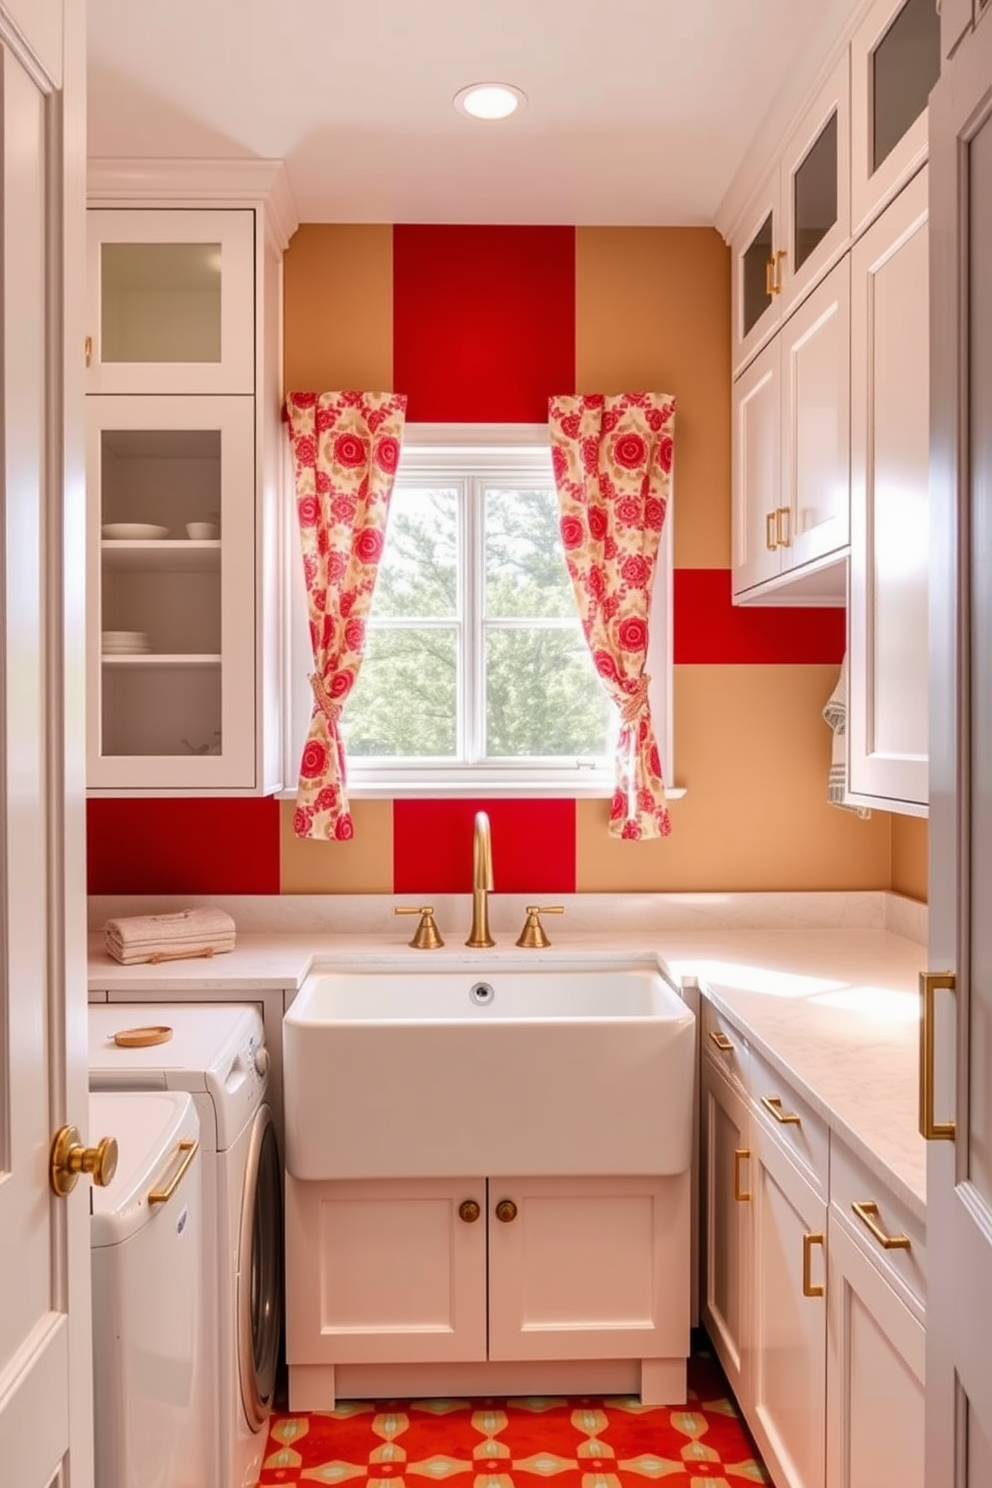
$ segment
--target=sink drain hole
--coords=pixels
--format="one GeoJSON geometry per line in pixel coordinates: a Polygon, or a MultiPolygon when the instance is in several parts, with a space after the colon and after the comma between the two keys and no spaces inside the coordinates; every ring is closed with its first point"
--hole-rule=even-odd
{"type": "Polygon", "coordinates": [[[488,982],[478,982],[471,987],[469,994],[471,1001],[477,1005],[484,1006],[489,1004],[495,999],[495,990],[488,982]]]}

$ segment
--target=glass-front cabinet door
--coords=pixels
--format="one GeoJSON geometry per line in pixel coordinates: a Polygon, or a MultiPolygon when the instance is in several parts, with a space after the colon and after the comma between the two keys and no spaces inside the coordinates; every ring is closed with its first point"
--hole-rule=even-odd
{"type": "Polygon", "coordinates": [[[926,160],[928,151],[928,97],[940,74],[940,16],[934,0],[875,0],[852,40],[852,223],[856,234],[864,229],[926,160]]]}
{"type": "Polygon", "coordinates": [[[788,141],[782,160],[782,190],[783,256],[779,280],[785,317],[827,272],[847,246],[850,234],[850,110],[848,58],[844,54],[788,141]]]}
{"type": "Polygon", "coordinates": [[[254,488],[253,399],[234,397],[112,397],[88,398],[88,784],[91,789],[140,790],[253,787],[255,783],[254,488]]]}
{"type": "Polygon", "coordinates": [[[733,241],[732,309],[734,330],[734,376],[738,375],[803,298],[833,265],[848,246],[850,222],[850,107],[848,63],[846,53],[803,115],[772,172],[759,187],[733,241]]]}
{"type": "Polygon", "coordinates": [[[254,213],[249,210],[122,210],[97,208],[88,210],[87,393],[252,393],[254,389],[254,213]]]}

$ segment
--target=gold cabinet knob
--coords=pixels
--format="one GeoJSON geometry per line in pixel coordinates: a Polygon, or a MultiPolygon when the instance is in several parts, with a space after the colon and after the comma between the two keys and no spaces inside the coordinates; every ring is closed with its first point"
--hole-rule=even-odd
{"type": "Polygon", "coordinates": [[[474,1223],[479,1219],[481,1212],[480,1205],[474,1200],[467,1199],[460,1204],[458,1212],[461,1220],[466,1223],[474,1223]]]}
{"type": "Polygon", "coordinates": [[[91,1174],[95,1185],[103,1187],[109,1185],[116,1172],[118,1160],[118,1145],[113,1137],[104,1137],[96,1147],[83,1147],[78,1129],[69,1124],[61,1128],[54,1138],[50,1158],[50,1182],[53,1192],[60,1197],[65,1197],[74,1189],[80,1174],[91,1174]]]}
{"type": "Polygon", "coordinates": [[[496,1216],[498,1220],[504,1223],[512,1222],[517,1216],[517,1206],[512,1200],[504,1199],[497,1204],[495,1210],[496,1216]]]}

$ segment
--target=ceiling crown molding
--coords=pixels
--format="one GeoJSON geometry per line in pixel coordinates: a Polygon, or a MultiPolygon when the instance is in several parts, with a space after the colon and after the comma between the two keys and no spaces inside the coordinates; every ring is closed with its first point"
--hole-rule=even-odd
{"type": "Polygon", "coordinates": [[[87,196],[89,205],[115,205],[262,206],[278,248],[284,252],[300,222],[284,162],[280,160],[104,158],[90,158],[87,167],[87,196]]]}

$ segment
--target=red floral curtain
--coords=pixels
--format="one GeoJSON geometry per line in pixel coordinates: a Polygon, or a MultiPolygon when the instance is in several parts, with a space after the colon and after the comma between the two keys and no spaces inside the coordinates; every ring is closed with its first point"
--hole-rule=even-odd
{"type": "Polygon", "coordinates": [[[616,787],[611,806],[609,835],[630,839],[656,838],[670,833],[660,758],[651,721],[645,666],[649,639],[648,622],[656,559],[670,493],[675,399],[663,394],[634,393],[618,395],[596,394],[552,397],[549,414],[552,457],[560,511],[560,531],[580,617],[598,675],[621,715],[616,761],[616,787]]]}
{"type": "Polygon", "coordinates": [[[307,592],[314,670],[310,678],[314,699],[309,732],[301,760],[294,831],[303,838],[347,840],[355,833],[346,795],[346,768],[339,726],[342,708],[357,678],[365,645],[365,621],[371,605],[378,565],[383,550],[389,503],[397,468],[406,403],[405,395],[350,392],[290,394],[286,408],[296,476],[297,509],[307,592]]]}

